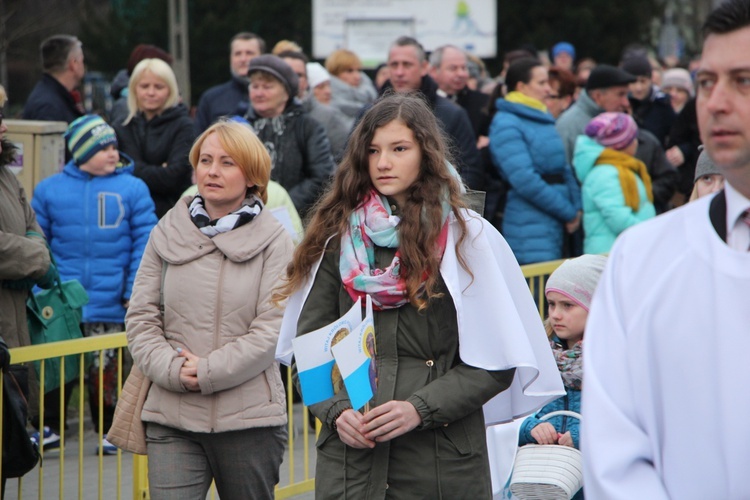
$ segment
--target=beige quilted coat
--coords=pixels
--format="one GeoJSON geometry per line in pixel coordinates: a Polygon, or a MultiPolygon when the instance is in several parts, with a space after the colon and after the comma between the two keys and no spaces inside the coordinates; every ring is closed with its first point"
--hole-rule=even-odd
{"type": "Polygon", "coordinates": [[[291,257],[293,246],[289,235],[269,212],[264,210],[252,221],[234,230],[209,238],[201,233],[189,218],[186,197],[161,220],[152,233],[139,269],[126,319],[128,344],[136,365],[152,382],[141,416],[142,420],[192,432],[219,432],[286,424],[285,396],[274,354],[283,312],[268,301],[291,257]],[[188,392],[179,381],[179,372],[185,358],[177,356],[181,346],[201,358],[198,367],[199,392],[188,392]],[[167,263],[163,290],[164,316],[159,309],[163,262],[167,263]]]}

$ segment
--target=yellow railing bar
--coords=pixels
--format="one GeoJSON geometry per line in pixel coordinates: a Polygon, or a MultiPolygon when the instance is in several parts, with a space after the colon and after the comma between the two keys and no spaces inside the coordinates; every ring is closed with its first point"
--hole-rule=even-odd
{"type": "Polygon", "coordinates": [[[97,426],[98,430],[97,434],[98,442],[98,470],[99,474],[98,481],[98,486],[99,498],[102,498],[103,488],[103,403],[103,389],[104,385],[103,380],[104,357],[105,351],[102,349],[99,353],[98,378],[99,382],[97,385],[98,415],[92,415],[92,418],[97,418],[98,424],[97,426]]]}
{"type": "Polygon", "coordinates": [[[79,377],[78,386],[79,390],[78,401],[79,418],[78,427],[79,438],[78,449],[78,496],[79,500],[83,500],[83,474],[84,446],[82,437],[84,433],[84,382],[85,354],[79,354],[79,377]]]}
{"type": "Polygon", "coordinates": [[[14,364],[40,360],[68,355],[86,353],[105,349],[123,347],[127,346],[126,333],[120,333],[99,335],[77,339],[30,346],[19,347],[12,349],[12,359],[14,364]]]}
{"type": "Polygon", "coordinates": [[[566,260],[564,259],[551,261],[538,263],[523,265],[521,268],[524,276],[527,278],[543,276],[547,276],[550,274],[566,260]]]}
{"type": "MultiPolygon", "coordinates": [[[[4,398],[2,394],[4,393],[4,373],[0,369],[0,391],[2,391],[0,394],[0,418],[4,415],[3,402],[4,398]]],[[[2,439],[3,435],[2,428],[5,426],[0,426],[0,450],[4,450],[3,449],[3,444],[2,439]]],[[[2,484],[2,480],[4,476],[2,468],[2,461],[0,458],[0,484],[2,484]]],[[[0,451],[0,457],[2,456],[2,452],[0,451]]]]}
{"type": "MultiPolygon", "coordinates": [[[[40,429],[39,430],[40,437],[39,448],[40,457],[41,455],[39,470],[39,481],[38,496],[39,500],[43,500],[43,487],[44,483],[43,481],[44,459],[44,425],[39,425],[40,429]]],[[[43,358],[40,363],[39,383],[40,389],[39,395],[40,402],[39,423],[43,424],[44,420],[45,407],[44,403],[45,385],[45,372],[46,364],[43,358]]]]}
{"type": "Polygon", "coordinates": [[[288,424],[288,438],[289,460],[289,483],[292,484],[294,483],[295,472],[294,468],[295,464],[294,455],[294,439],[293,412],[289,411],[292,407],[293,399],[292,376],[291,369],[287,369],[287,402],[288,424]]]}
{"type": "MultiPolygon", "coordinates": [[[[64,500],[64,460],[65,432],[65,416],[66,412],[65,397],[66,388],[65,379],[65,359],[60,357],[60,386],[59,390],[60,394],[59,401],[59,418],[58,420],[60,441],[59,448],[60,459],[59,460],[59,499],[64,500]]],[[[44,425],[43,424],[44,420],[40,420],[40,426],[42,430],[41,432],[43,436],[44,425]]],[[[44,398],[43,397],[40,393],[40,398],[44,398]]]]}
{"type": "MultiPolygon", "coordinates": [[[[118,367],[117,372],[117,396],[119,401],[121,395],[121,390],[123,382],[122,378],[123,362],[123,350],[120,346],[117,350],[118,367]]],[[[116,478],[117,494],[117,500],[121,500],[121,493],[122,481],[121,474],[117,474],[116,478]]],[[[117,452],[117,470],[122,471],[122,452],[118,447],[117,452]]]]}

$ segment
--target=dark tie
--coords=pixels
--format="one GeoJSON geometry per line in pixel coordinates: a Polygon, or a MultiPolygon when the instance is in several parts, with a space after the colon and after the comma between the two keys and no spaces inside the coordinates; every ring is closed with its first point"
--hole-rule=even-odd
{"type": "MultiPolygon", "coordinates": [[[[750,229],[750,209],[748,209],[741,214],[740,218],[750,229]]],[[[749,246],[748,251],[750,251],[750,247],[749,246]]]]}

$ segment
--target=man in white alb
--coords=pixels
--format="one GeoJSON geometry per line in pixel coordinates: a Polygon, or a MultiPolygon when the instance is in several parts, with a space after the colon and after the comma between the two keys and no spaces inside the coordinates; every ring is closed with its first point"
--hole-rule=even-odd
{"type": "Polygon", "coordinates": [[[587,325],[584,364],[582,447],[585,467],[584,490],[588,499],[750,499],[750,386],[750,223],[741,216],[750,209],[750,57],[750,0],[728,0],[711,13],[704,26],[704,47],[697,79],[697,110],[702,139],[707,151],[726,179],[725,190],[627,230],[616,242],[594,298],[587,325]]]}

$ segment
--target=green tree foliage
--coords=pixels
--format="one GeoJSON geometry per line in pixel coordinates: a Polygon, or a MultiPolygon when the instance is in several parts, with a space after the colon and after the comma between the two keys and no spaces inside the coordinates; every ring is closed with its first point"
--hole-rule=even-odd
{"type": "MultiPolygon", "coordinates": [[[[275,0],[271,2],[224,0],[190,0],[189,5],[189,27],[191,80],[193,104],[197,103],[201,93],[211,86],[224,82],[229,78],[229,41],[234,34],[243,31],[255,32],[266,40],[269,51],[278,40],[289,39],[298,42],[308,54],[311,48],[311,1],[287,0],[275,0]]],[[[113,7],[106,18],[87,23],[83,28],[81,38],[86,48],[87,63],[89,67],[112,75],[125,66],[131,50],[139,43],[149,43],[168,49],[168,0],[119,0],[113,7]]]]}
{"type": "Polygon", "coordinates": [[[591,57],[601,62],[618,64],[623,47],[632,43],[650,44],[651,20],[658,18],[663,8],[662,2],[655,0],[630,0],[623,2],[607,0],[536,0],[523,2],[516,0],[498,0],[498,32],[499,56],[525,43],[531,43],[539,49],[550,48],[561,39],[572,43],[576,48],[578,58],[591,57]]]}
{"type": "Polygon", "coordinates": [[[275,0],[271,2],[238,2],[234,0],[196,0],[190,2],[190,36],[191,78],[195,103],[205,89],[229,79],[229,41],[234,34],[243,31],[255,32],[265,40],[270,51],[275,43],[282,39],[290,39],[302,46],[304,51],[309,54],[311,47],[311,1],[287,0],[275,0]]]}
{"type": "Polygon", "coordinates": [[[79,37],[83,43],[88,68],[111,75],[126,67],[127,61],[132,50],[135,46],[142,43],[155,45],[167,49],[168,45],[168,7],[167,0],[118,0],[105,15],[89,9],[86,22],[81,24],[81,32],[79,37]]]}
{"type": "MultiPolygon", "coordinates": [[[[630,0],[626,2],[614,2],[610,0],[498,0],[498,59],[487,62],[494,75],[499,71],[503,54],[528,42],[540,49],[549,48],[560,40],[570,41],[576,48],[579,58],[592,57],[601,62],[618,63],[623,47],[631,43],[651,44],[649,39],[653,19],[658,18],[664,4],[659,0],[630,0]]],[[[312,47],[312,0],[239,1],[233,0],[189,0],[190,65],[193,105],[197,102],[203,90],[229,79],[228,41],[236,32],[247,31],[257,33],[266,40],[269,51],[281,38],[298,42],[309,55],[312,47]]],[[[140,43],[149,43],[168,49],[168,0],[116,0],[106,17],[92,13],[82,25],[81,38],[85,45],[88,67],[112,75],[125,66],[132,47],[140,43]]]]}

